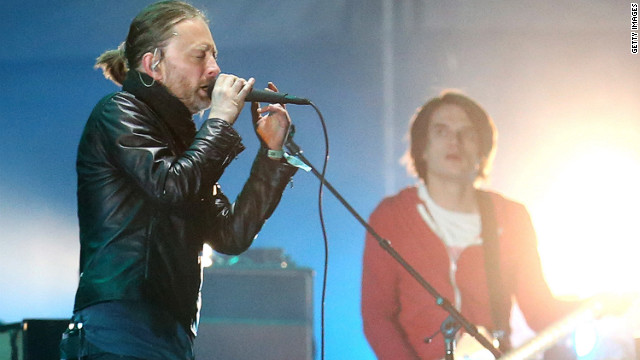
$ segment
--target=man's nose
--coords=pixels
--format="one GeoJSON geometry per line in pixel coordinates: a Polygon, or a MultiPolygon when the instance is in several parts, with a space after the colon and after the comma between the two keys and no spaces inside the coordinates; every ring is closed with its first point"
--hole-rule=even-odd
{"type": "Polygon", "coordinates": [[[461,132],[457,131],[452,131],[452,130],[446,132],[444,137],[445,137],[447,143],[454,144],[458,145],[462,143],[464,139],[463,140],[463,135],[461,132]]]}
{"type": "Polygon", "coordinates": [[[206,70],[207,75],[213,78],[217,77],[221,70],[220,69],[214,56],[210,54],[209,60],[208,58],[206,70]]]}
{"type": "Polygon", "coordinates": [[[465,140],[465,135],[462,131],[458,131],[454,133],[455,135],[455,140],[457,143],[458,144],[463,144],[465,140]]]}

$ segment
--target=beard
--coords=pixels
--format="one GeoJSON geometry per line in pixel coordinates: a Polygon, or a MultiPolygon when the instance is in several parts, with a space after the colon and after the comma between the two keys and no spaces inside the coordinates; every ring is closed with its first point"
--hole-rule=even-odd
{"type": "Polygon", "coordinates": [[[183,89],[183,91],[172,91],[171,87],[165,86],[169,91],[172,94],[178,98],[189,110],[193,114],[200,112],[209,108],[211,104],[211,99],[205,95],[204,96],[200,93],[202,92],[200,87],[193,88],[189,89],[183,89]]]}
{"type": "Polygon", "coordinates": [[[198,94],[199,90],[194,95],[192,101],[190,101],[190,105],[187,105],[183,99],[180,99],[190,110],[193,114],[203,111],[209,108],[211,104],[211,99],[207,97],[203,97],[198,94]]]}
{"type": "MultiPolygon", "coordinates": [[[[191,84],[186,77],[177,76],[179,77],[168,76],[163,83],[164,87],[173,95],[179,99],[189,110],[193,114],[200,112],[209,108],[211,104],[211,99],[207,91],[207,86],[210,84],[191,84]]],[[[173,71],[174,75],[177,71],[173,71]]]]}

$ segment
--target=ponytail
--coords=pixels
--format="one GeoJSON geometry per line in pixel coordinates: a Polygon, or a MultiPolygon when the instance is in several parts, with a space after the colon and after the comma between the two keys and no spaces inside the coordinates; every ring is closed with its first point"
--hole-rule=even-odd
{"type": "Polygon", "coordinates": [[[110,80],[120,86],[121,86],[125,79],[127,73],[129,69],[127,65],[127,61],[125,55],[125,44],[123,41],[117,49],[106,51],[97,58],[94,68],[101,68],[106,79],[110,80]]]}

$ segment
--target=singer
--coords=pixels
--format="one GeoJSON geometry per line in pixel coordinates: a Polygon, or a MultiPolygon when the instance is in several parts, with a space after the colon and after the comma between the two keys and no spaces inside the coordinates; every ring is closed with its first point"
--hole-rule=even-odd
{"type": "MultiPolygon", "coordinates": [[[[453,92],[446,92],[419,107],[412,119],[409,133],[410,145],[405,158],[409,170],[418,177],[417,184],[383,200],[370,217],[370,224],[384,238],[439,292],[453,304],[470,322],[485,328],[497,337],[503,350],[509,349],[510,321],[512,298],[516,300],[532,329],[540,330],[565,316],[577,307],[578,303],[560,301],[553,297],[544,279],[537,249],[537,239],[526,207],[494,192],[480,190],[479,185],[488,177],[495,149],[497,135],[493,122],[482,107],[466,96],[453,92]]],[[[379,360],[440,360],[446,355],[443,334],[436,335],[431,343],[424,341],[439,330],[448,313],[436,304],[436,300],[385,252],[371,235],[367,235],[364,255],[361,304],[365,334],[379,360]]],[[[456,358],[483,358],[458,347],[456,358]]]]}
{"type": "MultiPolygon", "coordinates": [[[[218,252],[236,254],[245,251],[276,207],[286,186],[297,169],[284,161],[282,148],[292,122],[283,105],[271,104],[260,108],[256,102],[251,105],[254,127],[261,145],[243,189],[232,205],[217,184],[227,166],[245,148],[233,126],[254,83],[230,74],[222,74],[216,61],[217,51],[204,14],[189,4],[177,1],[162,1],[147,6],[132,21],[127,38],[116,50],[107,51],[97,59],[96,67],[102,68],[107,78],[122,86],[122,90],[101,99],[90,114],[79,144],[77,158],[77,193],[80,234],[80,274],[71,323],[60,345],[62,359],[194,359],[192,342],[196,336],[201,278],[200,252],[207,242],[218,252]],[[209,108],[209,114],[200,129],[196,129],[192,116],[209,108]],[[215,77],[216,82],[209,97],[208,86],[215,77]]],[[[278,91],[273,84],[269,84],[271,90],[278,91]]]]}

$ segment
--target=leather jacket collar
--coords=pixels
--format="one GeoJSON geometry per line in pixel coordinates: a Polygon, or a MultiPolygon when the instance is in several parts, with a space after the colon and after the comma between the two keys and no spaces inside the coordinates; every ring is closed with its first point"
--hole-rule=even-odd
{"type": "Polygon", "coordinates": [[[174,134],[182,143],[181,149],[184,151],[193,140],[196,133],[196,128],[189,110],[179,99],[169,92],[166,87],[157,82],[154,82],[152,78],[146,74],[134,70],[130,70],[123,84],[123,90],[132,94],[148,105],[157,115],[162,121],[169,125],[170,129],[174,134]],[[144,84],[152,84],[150,87],[144,84]]]}

